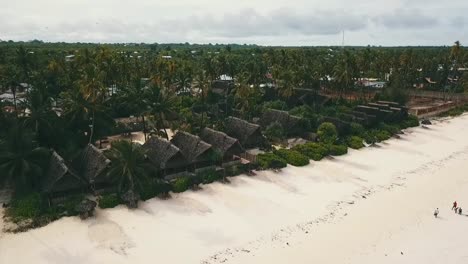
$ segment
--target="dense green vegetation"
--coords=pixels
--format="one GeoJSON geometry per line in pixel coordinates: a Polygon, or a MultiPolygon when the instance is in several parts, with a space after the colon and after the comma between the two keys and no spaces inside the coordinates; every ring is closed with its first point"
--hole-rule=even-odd
{"type": "Polygon", "coordinates": [[[257,158],[257,163],[260,169],[279,169],[283,168],[287,166],[287,162],[282,158],[272,153],[265,153],[263,154],[259,154],[257,158]]]}
{"type": "MultiPolygon", "coordinates": [[[[0,94],[7,92],[10,97],[0,102],[0,188],[6,186],[14,190],[14,199],[8,211],[14,220],[34,219],[38,223],[64,215],[75,215],[74,208],[81,196],[70,197],[58,207],[48,205],[43,186],[53,150],[70,164],[89,143],[99,146],[111,136],[142,130],[145,139],[150,135],[168,138],[168,129],[186,131],[197,135],[205,126],[223,130],[224,120],[229,116],[236,116],[255,123],[267,109],[281,110],[301,119],[295,128],[275,122],[263,128],[263,135],[272,143],[284,143],[284,139],[292,134],[314,141],[288,150],[282,149],[258,155],[256,165],[262,169],[279,169],[288,165],[306,166],[310,159],[318,161],[329,155],[344,155],[349,147],[357,149],[364,147],[363,141],[370,144],[388,139],[402,129],[419,125],[416,116],[393,122],[363,125],[347,120],[355,107],[374,98],[405,103],[414,84],[422,84],[426,76],[437,82],[424,89],[454,93],[468,91],[468,75],[458,70],[468,66],[468,52],[457,42],[453,47],[425,47],[403,48],[357,47],[342,49],[334,47],[314,47],[290,48],[237,45],[139,44],[113,45],[49,43],[35,41],[26,43],[0,42],[0,94]],[[373,78],[388,82],[382,90],[366,87],[361,78],[373,78]],[[330,123],[329,119],[350,122],[349,127],[330,123]],[[132,116],[138,119],[129,123],[123,123],[115,120],[132,116]],[[215,86],[215,82],[224,82],[228,88],[221,91],[215,86]],[[449,78],[459,77],[458,82],[448,82],[449,78]]],[[[129,190],[136,192],[145,200],[170,191],[183,192],[195,184],[212,182],[222,179],[221,175],[211,171],[193,177],[180,178],[170,183],[163,181],[146,157],[146,151],[137,143],[116,140],[105,154],[112,162],[106,173],[119,193],[101,197],[98,204],[102,208],[114,207],[122,201],[119,195],[129,190]]],[[[226,171],[226,175],[235,175],[247,169],[239,166],[226,171]]],[[[465,111],[467,107],[460,107],[447,114],[452,115],[465,111]]],[[[213,153],[212,162],[221,161],[219,153],[213,153]]],[[[262,149],[271,149],[270,143],[262,149]]]]}
{"type": "Polygon", "coordinates": [[[348,146],[353,149],[360,149],[364,147],[365,146],[363,142],[364,142],[364,139],[358,136],[352,136],[348,138],[347,141],[348,146]]]}
{"type": "Polygon", "coordinates": [[[293,165],[294,166],[305,166],[309,164],[309,158],[306,156],[297,151],[293,150],[281,149],[277,150],[276,149],[273,153],[279,157],[283,159],[289,164],[293,165]]]}
{"type": "Polygon", "coordinates": [[[302,145],[299,145],[293,148],[293,150],[297,151],[302,154],[315,161],[318,161],[322,159],[326,156],[327,156],[329,151],[328,150],[327,146],[323,144],[310,142],[302,145]]]}
{"type": "Polygon", "coordinates": [[[104,196],[100,197],[99,202],[98,204],[101,209],[109,208],[113,208],[117,206],[122,203],[120,199],[117,194],[109,194],[107,195],[102,195],[104,196]]]}

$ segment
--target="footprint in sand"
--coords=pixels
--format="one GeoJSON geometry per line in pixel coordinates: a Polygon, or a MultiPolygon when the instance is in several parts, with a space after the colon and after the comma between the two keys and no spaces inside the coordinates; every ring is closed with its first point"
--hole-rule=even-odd
{"type": "Polygon", "coordinates": [[[122,228],[118,224],[114,222],[109,220],[104,220],[106,221],[101,221],[91,224],[88,229],[88,236],[90,240],[98,244],[98,247],[101,248],[109,249],[120,255],[127,255],[127,250],[133,247],[133,244],[127,235],[123,232],[122,228]]]}

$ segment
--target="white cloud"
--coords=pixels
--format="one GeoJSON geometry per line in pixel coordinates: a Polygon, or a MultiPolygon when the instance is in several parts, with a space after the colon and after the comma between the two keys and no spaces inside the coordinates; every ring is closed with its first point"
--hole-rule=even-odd
{"type": "Polygon", "coordinates": [[[336,45],[341,43],[341,31],[346,30],[346,43],[350,45],[447,45],[458,39],[464,43],[468,42],[468,36],[460,30],[468,23],[465,18],[468,7],[468,2],[460,0],[451,0],[449,5],[433,0],[397,0],[393,1],[379,0],[330,0],[324,1],[308,0],[252,0],[225,1],[221,0],[173,0],[169,1],[135,0],[131,1],[125,0],[16,0],[3,3],[0,12],[0,39],[26,40],[41,39],[48,41],[115,42],[148,42],[245,43],[255,43],[265,45],[336,45]]]}

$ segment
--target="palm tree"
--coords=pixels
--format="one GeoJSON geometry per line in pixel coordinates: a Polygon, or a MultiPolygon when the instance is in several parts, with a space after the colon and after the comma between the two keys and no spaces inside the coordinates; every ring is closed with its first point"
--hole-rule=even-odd
{"type": "Polygon", "coordinates": [[[130,190],[133,191],[137,188],[141,190],[149,177],[150,173],[153,169],[150,164],[146,162],[145,152],[141,145],[127,141],[113,141],[110,151],[109,149],[105,154],[111,161],[111,166],[107,174],[109,178],[113,179],[118,185],[118,189],[120,193],[124,193],[130,190]]]}
{"type": "Polygon", "coordinates": [[[156,120],[156,128],[158,133],[162,129],[166,138],[169,139],[167,134],[166,127],[167,117],[175,113],[175,97],[171,95],[168,91],[160,88],[152,84],[149,89],[145,91],[145,95],[142,103],[146,106],[146,114],[153,116],[156,120]]]}
{"type": "Polygon", "coordinates": [[[30,114],[25,117],[24,123],[25,127],[28,127],[32,129],[37,136],[41,128],[47,130],[52,127],[50,122],[53,121],[53,113],[51,110],[51,105],[50,98],[48,98],[40,91],[35,88],[27,94],[26,98],[25,107],[30,110],[30,114]]]}
{"type": "Polygon", "coordinates": [[[251,112],[251,109],[253,105],[254,89],[253,84],[252,87],[248,84],[246,75],[239,75],[238,78],[238,82],[236,83],[235,90],[235,94],[234,94],[236,102],[236,106],[247,119],[251,118],[247,115],[251,112]]]}
{"type": "Polygon", "coordinates": [[[98,69],[92,65],[84,72],[81,80],[78,81],[79,89],[84,99],[88,102],[91,107],[91,118],[90,130],[89,143],[93,143],[93,137],[95,129],[96,111],[102,104],[105,98],[106,90],[103,84],[104,74],[103,72],[97,72],[98,69]]]}
{"type": "Polygon", "coordinates": [[[277,89],[280,96],[287,99],[291,97],[293,95],[295,86],[296,85],[294,73],[291,69],[287,69],[282,67],[280,68],[276,68],[276,66],[273,70],[273,76],[275,80],[276,89],[277,89]]]}
{"type": "Polygon", "coordinates": [[[0,184],[5,184],[12,183],[16,191],[21,191],[38,190],[43,174],[43,166],[49,153],[49,151],[43,148],[38,147],[33,134],[25,130],[20,124],[16,123],[8,130],[5,140],[0,140],[0,184]]]}
{"type": "Polygon", "coordinates": [[[5,77],[2,81],[2,85],[10,89],[11,92],[13,96],[13,108],[14,106],[16,116],[18,116],[17,110],[17,99],[16,97],[18,90],[21,86],[20,85],[19,79],[21,74],[19,68],[13,65],[8,65],[10,66],[5,69],[5,77]]]}
{"type": "Polygon", "coordinates": [[[343,53],[341,59],[334,69],[334,75],[337,86],[338,84],[340,98],[342,98],[343,94],[348,90],[354,85],[354,79],[356,75],[356,65],[354,60],[351,54],[346,49],[343,53]]]}
{"type": "Polygon", "coordinates": [[[202,108],[202,115],[201,120],[200,129],[203,129],[204,125],[204,119],[206,112],[207,105],[206,104],[206,98],[208,94],[211,89],[211,83],[212,83],[209,79],[208,74],[207,72],[202,70],[202,71],[198,72],[195,79],[194,85],[197,90],[197,92],[201,99],[202,108]]]}

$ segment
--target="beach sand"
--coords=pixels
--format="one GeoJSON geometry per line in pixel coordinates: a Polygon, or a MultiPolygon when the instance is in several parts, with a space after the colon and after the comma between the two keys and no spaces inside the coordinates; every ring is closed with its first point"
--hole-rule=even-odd
{"type": "Polygon", "coordinates": [[[455,263],[467,263],[468,257],[464,245],[468,244],[468,237],[463,236],[468,230],[468,217],[454,214],[450,209],[452,202],[457,199],[461,207],[468,203],[468,115],[437,122],[428,129],[420,128],[409,129],[400,139],[392,139],[377,146],[356,151],[352,150],[346,156],[327,159],[302,168],[289,167],[278,173],[268,171],[260,172],[254,177],[242,176],[231,178],[231,184],[216,183],[203,186],[203,190],[173,195],[173,199],[167,200],[154,199],[141,203],[139,209],[131,211],[121,206],[113,209],[97,210],[95,218],[84,221],[74,217],[62,219],[42,228],[19,234],[0,234],[0,263],[194,263],[455,263]],[[435,219],[432,213],[437,206],[440,210],[440,218],[435,219]]]}

